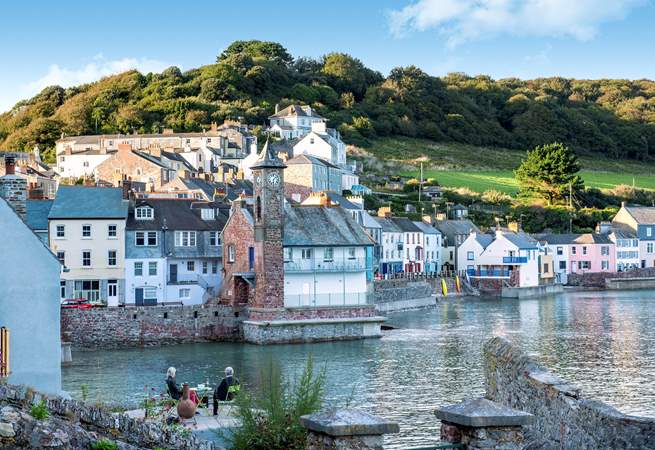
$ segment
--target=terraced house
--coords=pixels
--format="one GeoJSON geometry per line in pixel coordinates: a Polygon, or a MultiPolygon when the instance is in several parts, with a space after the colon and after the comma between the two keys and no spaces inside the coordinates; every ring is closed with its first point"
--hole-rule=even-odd
{"type": "Polygon", "coordinates": [[[639,242],[639,266],[643,268],[650,267],[655,267],[655,207],[634,206],[626,205],[624,202],[612,221],[612,227],[616,229],[625,230],[629,231],[635,234],[639,242]]]}
{"type": "Polygon", "coordinates": [[[183,199],[140,199],[130,208],[126,230],[126,274],[125,303],[129,305],[151,305],[168,303],[185,304],[200,304],[217,295],[222,279],[222,266],[220,232],[228,218],[216,204],[183,199]]]}
{"type": "Polygon", "coordinates": [[[50,248],[65,268],[61,278],[60,295],[61,299],[81,298],[110,306],[117,306],[124,296],[125,242],[125,228],[128,211],[128,201],[123,199],[123,189],[74,186],[60,186],[48,216],[48,238],[50,248]]]}

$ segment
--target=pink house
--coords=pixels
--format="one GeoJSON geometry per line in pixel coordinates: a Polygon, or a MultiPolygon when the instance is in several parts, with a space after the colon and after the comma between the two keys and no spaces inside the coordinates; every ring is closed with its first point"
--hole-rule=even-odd
{"type": "Polygon", "coordinates": [[[607,235],[587,233],[588,234],[582,234],[573,239],[568,248],[569,252],[570,270],[571,273],[603,272],[614,272],[616,267],[615,252],[615,245],[607,235]]]}

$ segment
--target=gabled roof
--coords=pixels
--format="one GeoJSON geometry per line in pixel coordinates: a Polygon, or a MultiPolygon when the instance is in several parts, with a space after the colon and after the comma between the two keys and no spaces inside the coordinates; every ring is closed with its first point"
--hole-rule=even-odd
{"type": "Polygon", "coordinates": [[[494,236],[486,233],[475,233],[474,239],[480,244],[483,249],[485,249],[493,242],[494,238],[494,236]]]}
{"type": "Polygon", "coordinates": [[[48,229],[48,216],[54,201],[52,200],[27,200],[26,207],[27,207],[26,222],[30,229],[35,231],[48,229]]]}
{"type": "MultiPolygon", "coordinates": [[[[594,233],[587,233],[583,234],[555,234],[535,235],[534,237],[541,242],[545,242],[550,245],[569,245],[592,244],[611,244],[612,242],[609,236],[610,235],[594,233]]],[[[634,239],[634,234],[630,233],[630,234],[634,239]]]]}
{"type": "Polygon", "coordinates": [[[543,242],[549,245],[568,245],[573,244],[580,234],[537,234],[533,236],[533,237],[541,242],[543,242]]]}
{"type": "Polygon", "coordinates": [[[389,218],[383,217],[382,217],[373,217],[376,222],[379,223],[382,228],[382,231],[384,232],[399,233],[403,231],[389,218]]]}
{"type": "Polygon", "coordinates": [[[403,217],[394,217],[390,219],[398,226],[401,231],[406,232],[421,232],[422,230],[415,225],[414,222],[407,218],[403,217]]]}
{"type": "Polygon", "coordinates": [[[311,155],[303,153],[290,159],[286,163],[287,165],[300,164],[312,164],[323,165],[327,167],[334,168],[338,168],[337,166],[329,162],[324,159],[311,155]]]}
{"type": "Polygon", "coordinates": [[[366,211],[362,209],[362,225],[366,228],[378,228],[382,229],[382,225],[372,216],[366,211]]]}
{"type": "Polygon", "coordinates": [[[634,220],[640,224],[655,224],[655,207],[631,206],[624,206],[624,208],[634,219],[634,220]]]}
{"type": "Polygon", "coordinates": [[[130,209],[126,227],[129,230],[161,230],[164,226],[169,230],[192,230],[201,231],[208,230],[221,231],[227,221],[227,216],[224,210],[216,207],[214,203],[200,203],[195,200],[183,199],[155,199],[150,198],[139,200],[135,204],[135,208],[146,206],[153,208],[153,220],[137,220],[134,216],[134,208],[130,209]],[[204,207],[215,210],[215,220],[203,220],[201,217],[201,209],[204,207]]]}
{"type": "Polygon", "coordinates": [[[314,110],[307,106],[302,106],[295,104],[288,106],[285,108],[270,116],[268,118],[281,118],[290,116],[307,117],[323,118],[323,117],[315,113],[314,110]]]}
{"type": "Polygon", "coordinates": [[[122,219],[127,218],[128,202],[122,198],[122,189],[118,188],[110,188],[75,186],[60,185],[47,219],[109,219],[111,218],[122,219]]]}
{"type": "Polygon", "coordinates": [[[371,246],[373,242],[361,226],[354,221],[350,215],[343,208],[337,207],[309,206],[293,207],[285,204],[284,242],[284,246],[316,246],[320,247],[331,246],[371,246]]]}
{"type": "Polygon", "coordinates": [[[435,221],[435,226],[449,241],[452,244],[456,235],[468,235],[472,231],[480,232],[479,228],[469,220],[441,220],[439,221],[435,221]]]}
{"type": "Polygon", "coordinates": [[[529,249],[538,248],[538,241],[529,235],[523,232],[517,232],[519,233],[511,232],[503,232],[503,236],[513,244],[520,249],[529,249]]]}
{"type": "Polygon", "coordinates": [[[441,234],[439,231],[429,224],[426,223],[421,221],[414,221],[413,223],[425,234],[441,234]]]}

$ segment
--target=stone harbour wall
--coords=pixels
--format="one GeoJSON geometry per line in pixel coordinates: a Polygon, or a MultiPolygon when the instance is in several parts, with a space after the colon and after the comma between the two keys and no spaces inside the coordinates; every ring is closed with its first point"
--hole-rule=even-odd
{"type": "Polygon", "coordinates": [[[386,318],[375,317],[356,318],[318,319],[287,321],[242,321],[244,340],[248,342],[258,344],[273,344],[349,340],[353,340],[369,338],[378,338],[382,336],[381,325],[386,318]]]}
{"type": "Polygon", "coordinates": [[[45,448],[62,449],[88,449],[100,440],[107,439],[115,443],[119,450],[135,450],[161,448],[191,450],[213,450],[218,448],[214,443],[200,440],[192,436],[181,436],[172,429],[153,423],[146,423],[131,418],[126,415],[111,413],[100,407],[88,406],[82,402],[56,397],[45,397],[23,386],[0,384],[0,448],[13,449],[41,449],[45,448]],[[29,414],[33,405],[38,405],[43,399],[49,413],[47,418],[38,419],[29,414]]]}
{"type": "Polygon", "coordinates": [[[606,279],[639,278],[648,278],[655,277],[655,268],[639,268],[628,271],[622,272],[607,272],[585,273],[574,273],[567,275],[567,286],[573,286],[585,287],[606,288],[606,279]]]}
{"type": "Polygon", "coordinates": [[[208,304],[209,305],[175,306],[122,307],[83,309],[61,309],[61,322],[62,340],[70,342],[77,348],[109,348],[162,345],[183,343],[240,339],[239,324],[241,320],[239,310],[226,305],[208,304]]]}
{"type": "Polygon", "coordinates": [[[378,312],[384,313],[414,309],[436,304],[436,300],[432,297],[435,291],[433,283],[428,282],[427,280],[413,281],[405,279],[390,279],[388,280],[376,280],[373,284],[373,296],[375,307],[378,312]]]}
{"type": "Polygon", "coordinates": [[[634,449],[655,448],[655,418],[650,418],[627,415],[602,402],[585,398],[577,387],[561,379],[533,360],[504,338],[496,337],[484,344],[483,351],[487,398],[503,405],[533,414],[536,418],[531,425],[527,425],[527,433],[534,442],[542,442],[543,448],[574,449],[578,450],[607,448],[634,449]]]}

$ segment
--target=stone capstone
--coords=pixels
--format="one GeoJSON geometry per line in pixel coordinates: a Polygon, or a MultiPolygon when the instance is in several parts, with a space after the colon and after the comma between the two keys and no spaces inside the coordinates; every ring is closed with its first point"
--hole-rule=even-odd
{"type": "Polygon", "coordinates": [[[311,431],[325,434],[331,436],[351,436],[374,435],[380,435],[399,432],[399,428],[398,424],[378,417],[357,409],[332,409],[309,415],[301,416],[300,421],[301,425],[311,431]]]}
{"type": "Polygon", "coordinates": [[[453,405],[442,407],[436,410],[435,414],[440,420],[469,427],[496,427],[519,426],[525,425],[530,423],[534,420],[534,415],[501,405],[484,398],[476,398],[478,399],[469,400],[453,405]]]}

